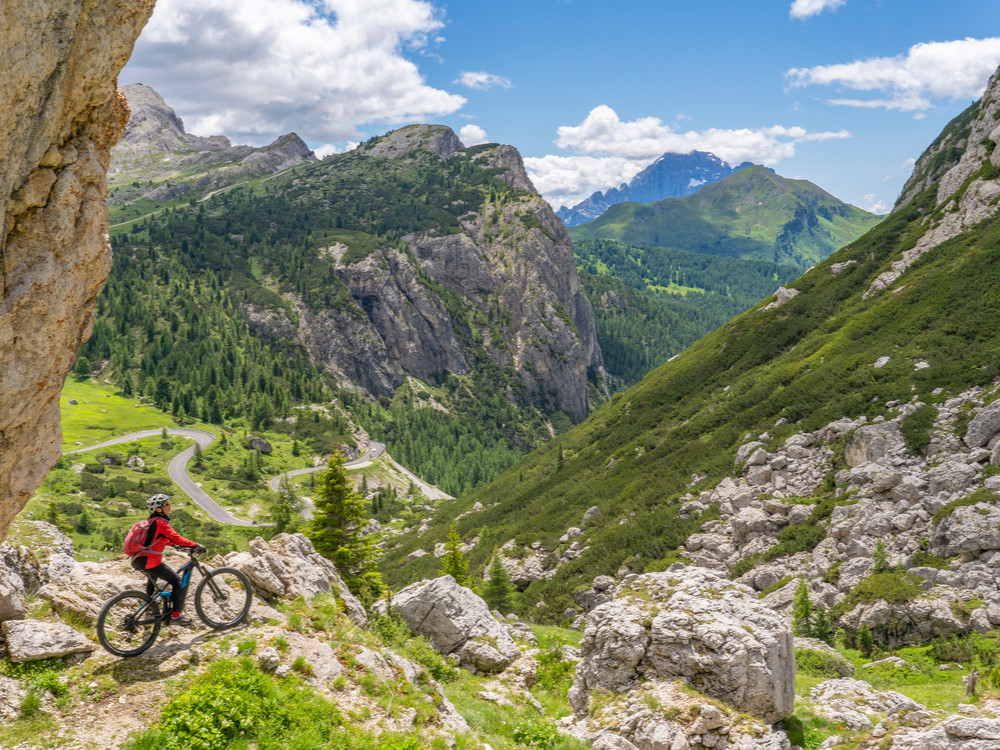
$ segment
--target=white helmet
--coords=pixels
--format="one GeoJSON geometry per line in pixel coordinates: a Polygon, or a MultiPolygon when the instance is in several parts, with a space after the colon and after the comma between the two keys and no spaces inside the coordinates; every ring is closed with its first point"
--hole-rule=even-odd
{"type": "Polygon", "coordinates": [[[149,511],[152,512],[163,505],[168,504],[170,500],[170,496],[163,494],[156,494],[146,500],[146,504],[149,511]]]}

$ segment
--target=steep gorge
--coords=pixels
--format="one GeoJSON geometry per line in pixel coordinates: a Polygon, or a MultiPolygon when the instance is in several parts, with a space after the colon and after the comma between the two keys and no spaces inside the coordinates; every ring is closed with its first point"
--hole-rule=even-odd
{"type": "Polygon", "coordinates": [[[5,538],[8,526],[60,455],[61,433],[57,397],[82,341],[88,336],[96,297],[104,284],[111,260],[107,239],[106,178],[110,149],[121,134],[128,116],[127,104],[116,87],[116,76],[131,54],[132,46],[152,12],[155,0],[60,0],[43,4],[31,0],[6,0],[0,8],[0,47],[5,51],[3,95],[0,118],[0,370],[0,542],[5,538]]]}

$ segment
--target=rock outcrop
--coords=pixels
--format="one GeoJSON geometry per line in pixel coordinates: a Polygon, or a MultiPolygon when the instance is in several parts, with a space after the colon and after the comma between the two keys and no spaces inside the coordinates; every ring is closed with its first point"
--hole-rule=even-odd
{"type": "Polygon", "coordinates": [[[292,599],[300,596],[311,602],[318,593],[331,593],[342,605],[345,613],[359,626],[367,623],[367,615],[364,607],[346,586],[333,563],[316,552],[310,540],[302,534],[278,534],[268,542],[259,537],[250,542],[248,552],[232,552],[224,558],[225,565],[245,572],[255,587],[266,595],[276,598],[292,599]]]}
{"type": "MultiPolygon", "coordinates": [[[[411,584],[393,595],[391,605],[401,616],[412,633],[425,636],[441,655],[455,655],[461,665],[476,671],[488,673],[503,671],[521,654],[508,629],[495,619],[486,603],[471,590],[459,585],[449,574],[439,578],[411,584]]],[[[384,602],[379,602],[375,608],[382,613],[387,609],[384,602]]]]}
{"type": "Polygon", "coordinates": [[[697,690],[772,724],[793,711],[795,663],[792,637],[783,620],[753,595],[751,589],[706,569],[675,564],[667,572],[628,576],[616,587],[614,600],[595,608],[588,618],[580,648],[581,658],[569,699],[578,718],[587,715],[589,694],[595,688],[620,693],[635,689],[644,681],[685,680],[697,690]]]}
{"type": "Polygon", "coordinates": [[[2,628],[9,658],[14,662],[25,662],[64,656],[71,654],[94,650],[94,645],[89,639],[69,626],[62,623],[47,622],[36,620],[15,620],[2,623],[2,628]]]}
{"type": "Polygon", "coordinates": [[[5,375],[0,382],[0,543],[4,540],[12,518],[22,508],[60,454],[61,436],[57,398],[81,343],[89,334],[93,308],[110,266],[105,199],[109,151],[122,132],[128,115],[127,104],[114,83],[151,11],[155,0],[57,0],[43,4],[30,0],[6,0],[0,8],[0,47],[4,52],[4,103],[0,111],[0,358],[5,375]]]}

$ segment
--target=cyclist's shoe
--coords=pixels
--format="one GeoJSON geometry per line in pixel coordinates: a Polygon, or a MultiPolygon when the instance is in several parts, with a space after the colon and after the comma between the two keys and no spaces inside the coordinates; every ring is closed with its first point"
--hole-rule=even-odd
{"type": "Polygon", "coordinates": [[[179,616],[167,616],[165,619],[165,624],[183,627],[190,627],[193,621],[189,618],[181,615],[179,616]]]}

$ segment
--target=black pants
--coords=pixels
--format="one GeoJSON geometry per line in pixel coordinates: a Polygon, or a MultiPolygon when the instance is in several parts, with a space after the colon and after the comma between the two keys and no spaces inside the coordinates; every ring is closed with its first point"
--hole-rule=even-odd
{"type": "MultiPolygon", "coordinates": [[[[173,613],[178,613],[183,609],[186,588],[182,588],[179,576],[168,566],[162,563],[152,569],[146,569],[147,556],[140,556],[132,559],[131,565],[134,569],[154,577],[164,580],[171,589],[171,608],[173,613]]],[[[147,577],[146,590],[147,595],[153,595],[156,589],[152,580],[147,577]]]]}

